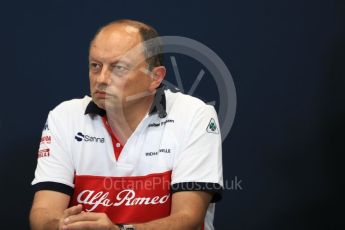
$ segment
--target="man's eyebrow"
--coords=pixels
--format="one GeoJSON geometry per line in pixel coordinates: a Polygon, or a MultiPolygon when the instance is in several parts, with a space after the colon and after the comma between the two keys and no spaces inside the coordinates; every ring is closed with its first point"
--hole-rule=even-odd
{"type": "Polygon", "coordinates": [[[100,61],[95,58],[89,57],[89,61],[102,62],[100,61]]]}
{"type": "MultiPolygon", "coordinates": [[[[130,66],[132,64],[126,60],[125,60],[121,58],[118,59],[114,60],[110,62],[110,65],[123,64],[128,65],[126,66],[130,66]]],[[[93,62],[91,61],[102,63],[102,61],[98,60],[99,59],[93,57],[89,57],[89,62],[93,62]]]]}
{"type": "Polygon", "coordinates": [[[127,61],[122,59],[118,59],[120,60],[116,60],[110,63],[110,65],[113,65],[111,66],[118,64],[124,64],[128,66],[132,65],[127,61]]]}

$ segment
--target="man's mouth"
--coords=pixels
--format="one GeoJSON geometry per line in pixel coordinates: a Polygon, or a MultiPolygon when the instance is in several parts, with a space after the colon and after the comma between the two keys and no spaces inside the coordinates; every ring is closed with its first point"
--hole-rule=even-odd
{"type": "Polygon", "coordinates": [[[107,95],[107,93],[103,91],[97,91],[99,90],[95,91],[94,96],[101,99],[105,99],[107,95]]]}

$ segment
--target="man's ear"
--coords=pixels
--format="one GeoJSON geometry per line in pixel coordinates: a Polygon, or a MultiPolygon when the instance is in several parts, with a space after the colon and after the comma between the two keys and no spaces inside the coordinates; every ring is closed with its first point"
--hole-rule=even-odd
{"type": "Polygon", "coordinates": [[[166,68],[163,66],[157,66],[159,67],[154,67],[151,72],[152,80],[152,81],[149,87],[149,91],[153,93],[161,83],[163,80],[166,74],[166,68]]]}

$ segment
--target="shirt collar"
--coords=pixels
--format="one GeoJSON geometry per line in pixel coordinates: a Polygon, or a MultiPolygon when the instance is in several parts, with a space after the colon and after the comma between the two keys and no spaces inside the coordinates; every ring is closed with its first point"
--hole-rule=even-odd
{"type": "MultiPolygon", "coordinates": [[[[166,107],[166,99],[164,89],[165,89],[164,85],[160,85],[157,89],[153,102],[150,109],[149,115],[151,115],[157,113],[160,118],[163,118],[167,116],[166,107]]],[[[90,101],[86,108],[84,115],[85,114],[93,114],[103,116],[107,113],[104,109],[100,108],[92,101],[90,101]]]]}

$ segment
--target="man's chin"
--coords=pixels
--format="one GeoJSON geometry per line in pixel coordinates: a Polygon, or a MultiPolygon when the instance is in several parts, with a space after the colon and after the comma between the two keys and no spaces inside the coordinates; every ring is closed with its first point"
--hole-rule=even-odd
{"type": "Polygon", "coordinates": [[[100,99],[102,100],[96,99],[98,100],[93,99],[93,101],[99,108],[104,109],[105,109],[105,100],[100,99]]]}
{"type": "Polygon", "coordinates": [[[122,109],[123,107],[122,103],[111,100],[102,100],[98,102],[97,106],[105,110],[122,109]]]}
{"type": "Polygon", "coordinates": [[[93,98],[94,103],[100,108],[105,110],[107,106],[108,107],[111,103],[112,102],[108,102],[110,101],[104,98],[93,98]]]}

